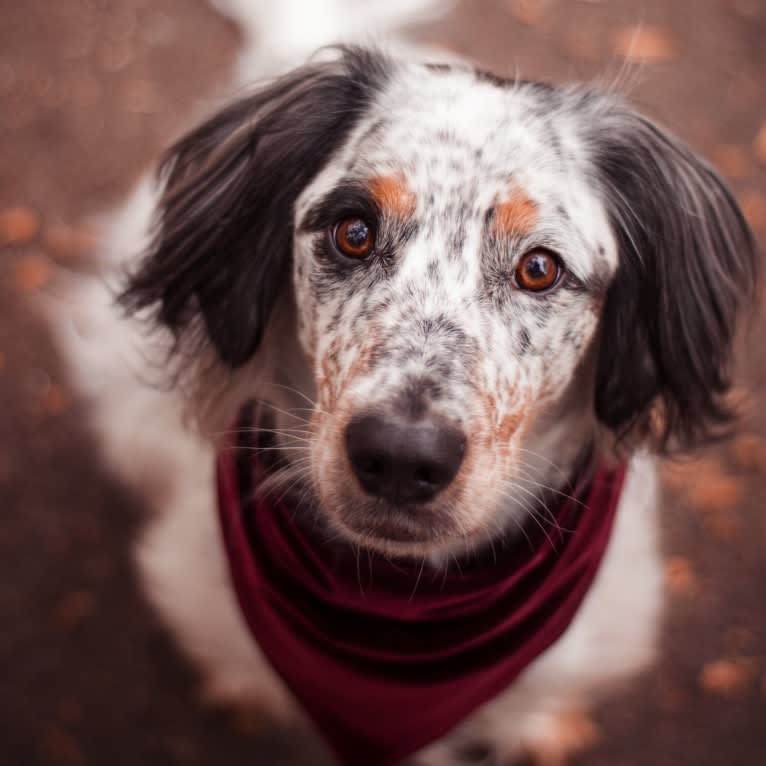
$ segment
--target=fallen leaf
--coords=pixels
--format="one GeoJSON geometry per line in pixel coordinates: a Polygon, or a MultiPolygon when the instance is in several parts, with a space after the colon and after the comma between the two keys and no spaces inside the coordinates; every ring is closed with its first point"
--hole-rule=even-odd
{"type": "Polygon", "coordinates": [[[731,179],[740,179],[751,175],[752,171],[752,163],[748,151],[744,146],[735,144],[722,144],[714,151],[712,159],[719,170],[726,176],[731,179]]]}
{"type": "Polygon", "coordinates": [[[671,592],[677,595],[688,596],[693,594],[697,589],[697,579],[691,563],[688,559],[680,556],[674,556],[667,559],[665,563],[665,579],[667,586],[671,592]]]}
{"type": "Polygon", "coordinates": [[[632,26],[624,28],[616,34],[614,42],[614,49],[616,53],[631,61],[650,63],[666,62],[675,56],[675,46],[668,32],[660,27],[647,25],[645,26],[632,26]]]}
{"type": "Polygon", "coordinates": [[[735,697],[742,693],[757,674],[758,668],[758,660],[753,658],[735,658],[718,660],[706,663],[700,674],[699,681],[702,688],[709,693],[725,697],[735,697]]]}
{"type": "Polygon", "coordinates": [[[551,731],[537,737],[533,736],[523,745],[531,758],[538,766],[556,766],[569,761],[574,754],[597,743],[600,739],[600,731],[596,723],[585,713],[581,711],[572,711],[559,715],[551,731]]]}
{"type": "Polygon", "coordinates": [[[70,261],[82,259],[93,252],[96,241],[96,233],[88,226],[74,226],[60,223],[51,225],[44,230],[43,246],[48,255],[58,261],[70,261]]]}
{"type": "Polygon", "coordinates": [[[719,473],[719,474],[698,475],[694,484],[687,487],[686,492],[686,497],[690,505],[701,511],[714,511],[729,510],[738,505],[743,495],[743,487],[739,480],[719,473]]]}
{"type": "Polygon", "coordinates": [[[678,491],[683,491],[695,486],[699,476],[718,475],[722,472],[722,466],[717,459],[707,457],[682,462],[666,461],[662,464],[662,477],[666,484],[678,491]]]}
{"type": "Polygon", "coordinates": [[[732,444],[732,450],[734,458],[738,465],[744,469],[753,470],[766,473],[766,438],[752,434],[745,434],[737,437],[732,444]]]}
{"type": "Polygon", "coordinates": [[[762,164],[766,165],[766,122],[764,122],[761,127],[754,141],[754,151],[757,158],[762,164]]]}
{"type": "Polygon", "coordinates": [[[23,206],[15,206],[0,212],[0,245],[23,244],[33,241],[36,237],[40,228],[40,218],[37,212],[31,208],[23,206]]]}
{"type": "Polygon", "coordinates": [[[757,232],[762,234],[766,232],[766,196],[755,190],[748,190],[741,195],[739,200],[743,212],[750,226],[757,232]]]}
{"type": "Polygon", "coordinates": [[[23,292],[31,291],[39,288],[45,285],[50,279],[50,267],[47,259],[43,256],[36,254],[30,254],[19,259],[15,266],[15,282],[17,289],[23,292]]]}
{"type": "Polygon", "coordinates": [[[550,0],[509,0],[508,5],[509,10],[512,16],[519,21],[529,26],[536,26],[542,22],[550,0]]]}

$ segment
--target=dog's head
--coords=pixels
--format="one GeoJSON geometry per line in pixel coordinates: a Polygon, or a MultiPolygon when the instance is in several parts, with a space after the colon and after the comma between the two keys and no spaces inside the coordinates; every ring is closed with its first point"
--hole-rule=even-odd
{"type": "Polygon", "coordinates": [[[346,48],[335,60],[309,64],[228,107],[185,137],[169,152],[156,238],[122,299],[132,309],[154,308],[157,322],[170,329],[185,354],[200,337],[243,394],[281,403],[278,434],[329,521],[355,541],[393,553],[412,553],[476,540],[535,509],[542,485],[560,487],[574,464],[604,430],[627,443],[650,438],[657,446],[691,446],[716,433],[731,418],[725,402],[737,309],[754,288],[756,260],[752,238],[731,194],[715,172],[689,149],[612,96],[586,88],[506,81],[466,68],[395,62],[375,52],[346,48]],[[305,430],[297,434],[291,421],[306,402],[291,399],[294,390],[311,401],[305,430]]]}

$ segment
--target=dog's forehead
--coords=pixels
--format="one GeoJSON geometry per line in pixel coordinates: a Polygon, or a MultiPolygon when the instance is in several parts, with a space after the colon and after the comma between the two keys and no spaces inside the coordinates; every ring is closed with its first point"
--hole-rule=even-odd
{"type": "MultiPolygon", "coordinates": [[[[566,91],[535,83],[507,83],[489,78],[469,69],[436,68],[413,64],[397,71],[376,98],[336,158],[328,165],[304,194],[296,207],[299,216],[312,202],[348,177],[361,180],[400,179],[402,193],[411,194],[417,201],[418,216],[449,213],[453,220],[475,217],[509,199],[522,199],[535,206],[537,220],[562,229],[562,237],[575,230],[587,250],[598,252],[615,268],[616,254],[604,207],[595,186],[581,115],[566,91]]],[[[449,224],[450,216],[440,215],[440,220],[449,224]]]]}
{"type": "Polygon", "coordinates": [[[370,161],[386,161],[386,155],[414,168],[432,164],[452,166],[466,175],[479,175],[485,180],[493,178],[503,179],[515,173],[523,173],[555,155],[562,162],[572,158],[572,150],[568,158],[562,151],[561,141],[567,137],[553,123],[554,103],[553,90],[532,85],[501,86],[479,79],[467,72],[434,73],[423,69],[414,69],[394,78],[371,110],[370,118],[378,117],[369,130],[358,136],[358,148],[368,152],[370,161]]]}

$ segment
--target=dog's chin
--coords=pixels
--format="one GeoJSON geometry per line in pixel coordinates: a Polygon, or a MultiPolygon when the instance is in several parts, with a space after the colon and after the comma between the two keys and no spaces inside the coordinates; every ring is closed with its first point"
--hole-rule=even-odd
{"type": "Polygon", "coordinates": [[[333,524],[343,536],[357,546],[389,556],[400,557],[421,557],[455,545],[466,537],[449,515],[417,505],[407,505],[397,506],[379,501],[365,501],[343,504],[336,507],[331,515],[333,524]]]}

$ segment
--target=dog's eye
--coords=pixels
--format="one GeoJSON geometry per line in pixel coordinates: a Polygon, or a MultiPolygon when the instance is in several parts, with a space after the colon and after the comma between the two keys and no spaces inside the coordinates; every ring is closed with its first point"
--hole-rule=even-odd
{"type": "Polygon", "coordinates": [[[353,217],[342,220],[336,225],[334,231],[334,241],[337,248],[342,254],[350,258],[361,259],[366,257],[372,252],[375,242],[374,234],[371,227],[361,218],[353,217]]]}
{"type": "Polygon", "coordinates": [[[520,289],[531,292],[542,292],[553,287],[559,280],[562,270],[559,260],[554,254],[542,249],[534,249],[525,255],[521,260],[514,274],[516,284],[520,289]]]}

